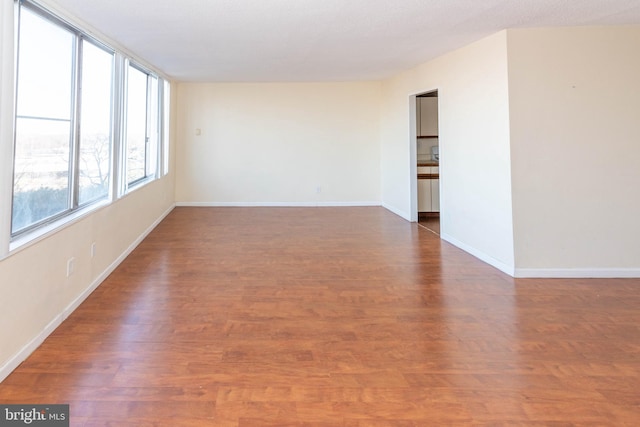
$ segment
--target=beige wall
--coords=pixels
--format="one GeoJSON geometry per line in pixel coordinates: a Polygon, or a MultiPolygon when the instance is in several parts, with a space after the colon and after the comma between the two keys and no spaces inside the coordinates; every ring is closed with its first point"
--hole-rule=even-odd
{"type": "Polygon", "coordinates": [[[584,275],[591,276],[640,275],[640,27],[587,27],[577,28],[509,30],[508,39],[515,239],[515,257],[519,275],[584,275]]]}
{"type": "Polygon", "coordinates": [[[409,220],[417,210],[415,202],[415,127],[411,120],[413,95],[437,89],[439,93],[439,116],[441,223],[442,237],[506,272],[513,273],[513,247],[509,132],[507,53],[506,32],[503,31],[396,76],[383,84],[383,109],[381,126],[382,192],[383,205],[409,220]]]}
{"type": "Polygon", "coordinates": [[[176,201],[180,204],[233,205],[267,205],[380,204],[379,112],[380,104],[380,84],[376,82],[354,83],[289,83],[223,84],[180,83],[178,89],[178,135],[176,201]],[[201,135],[196,135],[196,129],[201,129],[201,135]]]}

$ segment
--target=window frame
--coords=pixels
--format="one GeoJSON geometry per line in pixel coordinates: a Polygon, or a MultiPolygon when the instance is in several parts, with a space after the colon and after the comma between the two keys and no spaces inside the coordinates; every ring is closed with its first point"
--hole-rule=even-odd
{"type": "Polygon", "coordinates": [[[132,59],[126,58],[124,62],[124,86],[122,106],[122,124],[121,128],[122,150],[122,154],[120,157],[121,170],[120,179],[122,183],[121,190],[123,195],[161,177],[160,168],[161,167],[159,154],[161,150],[160,140],[161,128],[163,121],[161,99],[161,91],[160,87],[164,79],[132,59]],[[144,175],[129,182],[128,173],[128,134],[127,136],[129,115],[128,109],[129,91],[129,69],[132,68],[146,76],[145,124],[144,139],[145,152],[144,155],[144,175]],[[156,117],[155,136],[155,150],[150,149],[153,141],[151,135],[152,114],[156,117]],[[156,95],[156,107],[154,110],[151,101],[153,95],[152,90],[152,81],[155,78],[157,82],[156,95]],[[150,160],[154,163],[154,170],[150,174],[149,170],[150,160]],[[150,156],[153,152],[154,150],[156,155],[150,156]]]}
{"type": "Polygon", "coordinates": [[[107,192],[105,195],[80,203],[80,160],[83,134],[81,126],[82,120],[82,104],[84,93],[82,87],[79,87],[78,93],[76,137],[77,141],[75,145],[75,169],[74,194],[75,205],[72,209],[79,209],[99,202],[103,200],[112,200],[112,192],[115,168],[112,167],[115,152],[114,147],[116,143],[115,131],[116,101],[116,75],[118,74],[117,65],[117,52],[105,44],[81,32],[79,39],[78,75],[77,82],[81,86],[84,73],[83,63],[84,55],[84,47],[85,43],[89,43],[95,47],[112,56],[111,67],[111,83],[109,113],[110,114],[109,121],[109,176],[107,184],[107,192]]]}
{"type": "Polygon", "coordinates": [[[9,255],[16,250],[65,227],[82,217],[113,202],[131,192],[167,175],[164,157],[166,152],[164,131],[168,133],[170,112],[165,110],[169,106],[165,101],[164,87],[171,82],[124,51],[111,45],[69,21],[54,11],[34,0],[14,0],[13,29],[13,109],[11,113],[11,155],[7,186],[9,202],[5,213],[9,227],[6,234],[9,255]],[[73,38],[71,76],[71,108],[68,174],[68,202],[63,211],[34,222],[15,231],[13,227],[15,186],[15,176],[19,90],[20,38],[21,15],[24,7],[48,22],[70,32],[73,38]],[[83,49],[89,43],[111,55],[111,84],[109,138],[109,164],[107,194],[81,201],[81,165],[80,161],[82,138],[82,99],[83,49]],[[145,158],[152,154],[153,158],[145,159],[145,176],[128,184],[126,164],[127,146],[125,130],[127,126],[126,106],[127,98],[127,72],[130,64],[147,75],[147,98],[145,128],[145,158]],[[151,79],[156,81],[155,100],[155,109],[151,105],[151,79]],[[150,123],[154,123],[154,148],[149,147],[150,123]],[[151,115],[155,115],[155,120],[150,120],[151,115]],[[149,161],[154,166],[149,168],[149,161]]]}
{"type": "MultiPolygon", "coordinates": [[[[113,56],[111,71],[112,77],[111,97],[109,109],[110,113],[111,143],[109,155],[113,157],[113,114],[114,106],[113,101],[115,65],[115,59],[116,51],[38,4],[30,1],[20,0],[17,6],[15,33],[15,58],[14,69],[15,77],[13,127],[13,146],[11,199],[10,203],[11,209],[10,214],[11,218],[10,235],[11,241],[20,240],[23,236],[27,236],[42,228],[46,228],[79,211],[109,198],[110,194],[82,204],[79,203],[79,155],[81,139],[80,126],[80,112],[82,105],[82,94],[80,89],[82,76],[82,48],[85,41],[89,42],[113,56]],[[23,8],[49,23],[69,32],[73,38],[71,56],[72,60],[70,80],[71,80],[70,97],[69,141],[68,182],[68,191],[66,208],[60,212],[43,218],[17,230],[13,228],[15,193],[15,173],[17,138],[17,121],[20,116],[17,109],[20,92],[20,36],[23,8]]],[[[111,170],[109,180],[113,179],[113,174],[111,170]]]]}

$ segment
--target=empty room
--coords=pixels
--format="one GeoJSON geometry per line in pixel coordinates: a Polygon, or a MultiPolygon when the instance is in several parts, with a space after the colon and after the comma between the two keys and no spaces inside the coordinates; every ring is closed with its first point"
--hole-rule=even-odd
{"type": "Polygon", "coordinates": [[[136,0],[2,0],[0,7],[0,425],[301,427],[462,426],[636,426],[640,420],[640,4],[635,0],[506,1],[365,0],[136,0]]]}

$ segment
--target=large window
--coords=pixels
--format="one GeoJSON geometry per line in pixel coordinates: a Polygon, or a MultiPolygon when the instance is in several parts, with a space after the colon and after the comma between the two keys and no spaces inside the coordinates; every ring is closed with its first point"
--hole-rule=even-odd
{"type": "Polygon", "coordinates": [[[158,78],[129,63],[127,76],[126,143],[126,181],[129,187],[143,180],[155,175],[158,163],[158,130],[159,121],[158,88],[158,78]]]}
{"type": "Polygon", "coordinates": [[[157,177],[169,164],[161,161],[166,151],[160,146],[168,132],[168,83],[75,27],[27,0],[18,3],[19,11],[16,75],[15,138],[11,235],[16,237],[63,218],[76,211],[120,195],[132,188],[157,177]],[[115,162],[114,153],[121,153],[115,162]]]}
{"type": "Polygon", "coordinates": [[[15,233],[70,209],[71,198],[74,128],[75,56],[76,36],[67,29],[44,18],[28,8],[22,7],[20,12],[18,77],[16,117],[12,232],[15,233]]]}
{"type": "Polygon", "coordinates": [[[78,183],[79,187],[78,202],[81,205],[107,197],[109,190],[111,163],[112,141],[111,134],[112,130],[111,109],[113,71],[113,54],[83,39],[81,78],[81,100],[79,133],[80,137],[78,161],[78,183]]]}

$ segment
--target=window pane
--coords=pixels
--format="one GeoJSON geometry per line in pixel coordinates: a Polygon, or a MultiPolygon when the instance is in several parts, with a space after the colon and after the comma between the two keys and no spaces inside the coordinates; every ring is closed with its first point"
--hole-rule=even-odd
{"type": "Polygon", "coordinates": [[[18,118],[16,124],[16,143],[12,229],[14,233],[26,227],[64,211],[68,208],[69,198],[69,152],[70,122],[39,119],[18,118]]]}
{"type": "Polygon", "coordinates": [[[79,158],[79,205],[108,196],[111,159],[111,107],[113,55],[99,48],[87,41],[83,41],[82,66],[80,132],[81,136],[79,158]]]}
{"type": "Polygon", "coordinates": [[[146,128],[147,80],[147,75],[134,67],[128,66],[128,72],[127,113],[126,136],[126,145],[127,183],[131,183],[143,178],[147,175],[145,170],[146,162],[146,128]]]}
{"type": "Polygon", "coordinates": [[[21,7],[18,54],[17,93],[17,109],[15,138],[14,179],[12,218],[12,234],[70,208],[70,157],[72,116],[73,68],[75,35],[25,8],[21,7]]]}
{"type": "Polygon", "coordinates": [[[49,118],[70,119],[71,111],[73,49],[74,35],[65,29],[54,24],[35,14],[25,7],[21,8],[19,43],[18,88],[17,113],[20,116],[45,117],[49,118]]]}

